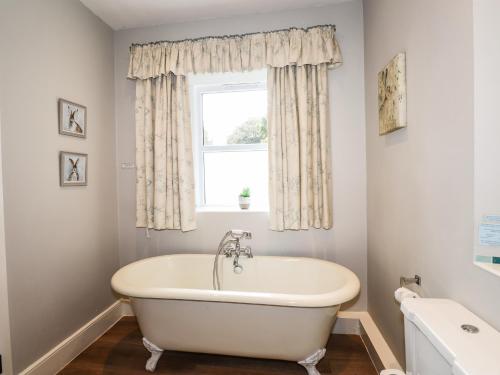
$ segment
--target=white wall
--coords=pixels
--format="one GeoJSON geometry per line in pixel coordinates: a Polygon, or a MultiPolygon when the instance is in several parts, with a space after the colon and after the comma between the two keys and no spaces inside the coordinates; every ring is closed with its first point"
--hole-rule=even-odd
{"type": "Polygon", "coordinates": [[[402,316],[392,294],[398,286],[400,276],[419,274],[424,279],[421,292],[424,296],[454,298],[500,330],[500,279],[472,265],[473,238],[474,120],[473,43],[472,0],[365,0],[364,5],[367,162],[368,176],[368,309],[400,361],[404,363],[404,349],[402,316]],[[407,51],[408,128],[385,136],[378,136],[377,73],[399,51],[407,51]]]}
{"type": "MultiPolygon", "coordinates": [[[[475,224],[476,232],[483,215],[500,215],[500,172],[499,168],[500,152],[500,107],[498,98],[500,85],[500,44],[498,40],[500,33],[500,24],[497,19],[500,14],[500,0],[474,0],[474,50],[475,114],[474,132],[475,146],[475,200],[475,224]]],[[[476,233],[475,246],[477,255],[490,255],[500,257],[500,248],[479,246],[477,231],[476,233]]]]}
{"type": "Polygon", "coordinates": [[[251,243],[256,254],[292,255],[303,255],[333,260],[350,268],[358,275],[362,283],[362,293],[354,308],[366,309],[366,190],[364,109],[362,1],[352,1],[328,7],[205,21],[119,31],[115,33],[115,103],[117,127],[117,164],[134,161],[135,157],[134,83],[125,79],[127,72],[129,47],[131,43],[164,40],[174,40],[211,35],[233,34],[321,24],[337,24],[337,33],[345,60],[344,66],[330,73],[334,196],[334,229],[329,231],[318,230],[279,233],[270,231],[267,213],[199,213],[198,218],[198,230],[188,233],[172,231],[154,232],[150,240],[145,238],[144,230],[135,230],[135,170],[119,170],[118,192],[120,259],[123,265],[140,258],[174,252],[214,252],[221,237],[227,229],[238,227],[253,231],[254,237],[251,243]]]}
{"type": "Polygon", "coordinates": [[[5,215],[6,254],[14,372],[19,372],[98,314],[115,300],[109,282],[112,274],[118,267],[116,208],[113,70],[113,31],[76,0],[2,0],[0,4],[0,90],[2,118],[2,145],[5,215]],[[88,139],[58,135],[57,101],[59,96],[86,105],[88,109],[88,139]],[[58,156],[60,150],[89,153],[88,187],[60,188],[58,156]]]}

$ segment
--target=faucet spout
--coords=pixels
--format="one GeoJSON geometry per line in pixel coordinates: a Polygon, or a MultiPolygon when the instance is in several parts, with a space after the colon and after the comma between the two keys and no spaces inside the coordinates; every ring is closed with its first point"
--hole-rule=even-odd
{"type": "Polygon", "coordinates": [[[238,252],[236,252],[233,260],[233,267],[241,266],[239,264],[239,259],[240,253],[238,252]]]}

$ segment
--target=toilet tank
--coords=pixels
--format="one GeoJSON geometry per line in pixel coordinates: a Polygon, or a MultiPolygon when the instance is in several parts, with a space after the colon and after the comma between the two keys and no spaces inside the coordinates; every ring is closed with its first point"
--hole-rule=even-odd
{"type": "Polygon", "coordinates": [[[417,298],[403,300],[401,307],[405,320],[406,371],[407,375],[500,375],[500,333],[457,302],[445,299],[432,299],[417,298]]]}

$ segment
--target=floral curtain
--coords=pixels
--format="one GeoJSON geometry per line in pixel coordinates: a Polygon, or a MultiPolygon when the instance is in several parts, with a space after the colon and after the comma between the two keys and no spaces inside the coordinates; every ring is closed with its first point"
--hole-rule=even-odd
{"type": "Polygon", "coordinates": [[[189,102],[186,77],[169,74],[143,80],[136,80],[136,156],[137,178],[136,183],[137,227],[142,227],[159,230],[166,229],[179,229],[183,231],[188,231],[196,228],[195,215],[195,191],[194,180],[189,102]]]}
{"type": "Polygon", "coordinates": [[[331,176],[329,162],[327,69],[341,64],[342,60],[333,25],[323,25],[304,29],[292,28],[287,30],[177,41],[165,41],[131,46],[128,78],[136,80],[136,110],[137,226],[155,229],[178,229],[185,231],[195,229],[195,195],[189,102],[186,78],[187,73],[237,72],[268,68],[270,193],[271,228],[275,230],[319,228],[330,228],[332,224],[331,193],[331,176]]]}
{"type": "Polygon", "coordinates": [[[280,68],[268,68],[268,79],[269,177],[270,211],[271,229],[279,231],[307,229],[310,227],[328,229],[332,227],[332,201],[329,130],[328,70],[326,64],[319,65],[287,66],[280,68]]]}
{"type": "Polygon", "coordinates": [[[302,29],[294,28],[277,31],[217,37],[207,37],[196,39],[177,41],[169,41],[131,45],[128,77],[134,79],[145,79],[167,74],[185,75],[191,73],[237,72],[263,69],[269,66],[274,67],[282,67],[292,65],[300,66],[310,64],[315,65],[324,63],[331,67],[335,67],[341,64],[342,58],[335,34],[335,25],[323,25],[302,29]]]}

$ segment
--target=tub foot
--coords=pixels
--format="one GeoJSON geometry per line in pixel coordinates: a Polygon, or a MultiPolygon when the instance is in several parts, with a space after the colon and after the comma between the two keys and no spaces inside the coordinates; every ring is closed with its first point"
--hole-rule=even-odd
{"type": "Polygon", "coordinates": [[[154,372],[156,368],[158,361],[163,353],[163,350],[161,349],[144,337],[143,338],[143,344],[147,350],[151,353],[151,357],[147,360],[146,365],[145,367],[147,371],[152,372],[154,372]]]}
{"type": "Polygon", "coordinates": [[[302,365],[307,371],[308,375],[320,375],[319,371],[316,368],[316,366],[321,359],[325,356],[326,350],[324,347],[323,349],[319,349],[304,360],[298,362],[298,364],[302,365]]]}

